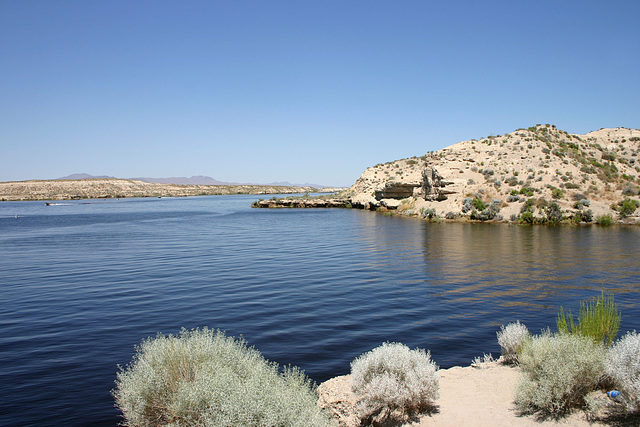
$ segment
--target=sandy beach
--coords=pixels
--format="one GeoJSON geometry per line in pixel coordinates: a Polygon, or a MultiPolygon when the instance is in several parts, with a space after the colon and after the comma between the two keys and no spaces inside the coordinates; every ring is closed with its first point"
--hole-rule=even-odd
{"type": "MultiPolygon", "coordinates": [[[[518,368],[507,366],[497,362],[483,364],[481,368],[471,367],[456,367],[440,370],[440,397],[435,401],[436,409],[433,413],[421,416],[418,420],[402,424],[408,426],[472,426],[476,427],[491,426],[585,426],[594,425],[587,421],[583,412],[578,412],[557,421],[553,420],[538,421],[534,416],[519,416],[516,410],[513,398],[520,373],[518,368]]],[[[350,375],[333,378],[319,386],[320,401],[341,413],[339,426],[354,426],[355,419],[348,411],[357,399],[350,391],[350,375]]]]}

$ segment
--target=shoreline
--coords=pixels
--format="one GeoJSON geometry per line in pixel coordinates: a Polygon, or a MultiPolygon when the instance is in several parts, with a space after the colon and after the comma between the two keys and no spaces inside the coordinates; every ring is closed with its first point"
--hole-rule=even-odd
{"type": "Polygon", "coordinates": [[[513,225],[562,225],[581,226],[604,225],[640,225],[640,217],[629,217],[622,219],[611,218],[611,224],[600,224],[596,221],[586,222],[573,222],[568,218],[554,224],[547,223],[542,220],[526,223],[498,217],[489,220],[473,219],[469,216],[459,215],[452,218],[439,216],[434,212],[412,209],[401,209],[396,206],[380,206],[360,203],[348,197],[311,197],[307,198],[297,197],[289,198],[274,198],[266,200],[260,199],[252,203],[251,208],[270,209],[301,209],[334,208],[354,209],[374,211],[386,215],[403,217],[421,220],[428,222],[441,223],[503,224],[513,225]]]}

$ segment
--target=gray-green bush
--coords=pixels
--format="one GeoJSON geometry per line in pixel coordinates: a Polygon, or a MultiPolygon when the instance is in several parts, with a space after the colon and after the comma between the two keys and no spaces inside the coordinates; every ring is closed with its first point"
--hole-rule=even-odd
{"type": "Polygon", "coordinates": [[[431,360],[429,352],[422,349],[410,350],[405,344],[385,342],[380,346],[358,357],[351,363],[352,389],[359,399],[358,408],[363,419],[377,416],[386,411],[385,417],[390,415],[394,410],[400,410],[403,415],[426,410],[438,396],[439,384],[438,366],[431,360]]]}
{"type": "Polygon", "coordinates": [[[313,384],[298,368],[287,368],[281,373],[276,363],[265,360],[258,351],[247,346],[245,340],[228,337],[222,332],[205,329],[182,330],[179,336],[159,334],[142,342],[129,365],[120,369],[112,394],[127,426],[175,425],[224,426],[288,426],[329,425],[329,421],[316,405],[317,397],[313,384]]]}
{"type": "Polygon", "coordinates": [[[498,342],[501,348],[501,353],[503,358],[506,363],[515,363],[518,359],[518,352],[524,343],[524,341],[530,338],[530,334],[525,325],[518,321],[514,323],[509,323],[506,327],[502,324],[501,330],[497,332],[497,336],[498,342]]]}
{"type": "Polygon", "coordinates": [[[582,406],[586,395],[597,387],[603,378],[605,355],[604,347],[588,337],[568,334],[552,334],[548,331],[525,341],[518,357],[523,375],[517,386],[515,399],[517,407],[524,413],[539,413],[544,416],[560,416],[574,408],[582,406]]]}
{"type": "Polygon", "coordinates": [[[634,331],[628,333],[608,349],[605,365],[606,371],[613,381],[615,385],[621,392],[623,397],[623,401],[627,411],[632,412],[636,412],[640,411],[640,336],[634,331]]]}

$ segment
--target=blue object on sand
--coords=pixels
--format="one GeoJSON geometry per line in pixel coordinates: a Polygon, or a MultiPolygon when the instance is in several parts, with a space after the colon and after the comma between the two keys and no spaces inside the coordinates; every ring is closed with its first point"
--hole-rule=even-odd
{"type": "Polygon", "coordinates": [[[607,394],[610,398],[615,399],[619,398],[620,392],[616,390],[611,390],[613,391],[608,391],[607,394]]]}

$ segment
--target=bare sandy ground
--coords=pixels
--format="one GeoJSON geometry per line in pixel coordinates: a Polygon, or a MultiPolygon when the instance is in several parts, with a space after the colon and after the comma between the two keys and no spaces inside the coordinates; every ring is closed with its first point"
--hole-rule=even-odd
{"type": "Polygon", "coordinates": [[[437,401],[438,412],[430,416],[421,417],[420,422],[409,424],[415,426],[550,426],[556,425],[567,426],[586,426],[593,425],[586,421],[583,413],[577,413],[559,421],[537,421],[533,416],[518,416],[513,400],[515,389],[519,374],[519,369],[495,363],[488,364],[486,368],[462,367],[455,367],[440,371],[440,397],[437,401]]]}
{"type": "MultiPolygon", "coordinates": [[[[539,427],[556,426],[593,426],[586,419],[584,413],[578,412],[558,421],[552,420],[539,421],[533,416],[519,416],[513,402],[516,385],[520,374],[518,368],[506,366],[497,362],[483,363],[481,368],[469,367],[456,367],[440,370],[440,395],[436,403],[437,409],[429,415],[424,415],[412,422],[405,423],[406,426],[471,426],[475,427],[492,426],[535,426],[539,427]]],[[[351,378],[347,375],[334,378],[320,385],[318,391],[320,399],[320,405],[332,411],[337,419],[337,425],[346,427],[358,425],[353,412],[353,406],[357,399],[350,390],[351,378]]],[[[399,426],[395,423],[388,426],[399,426]]]]}

